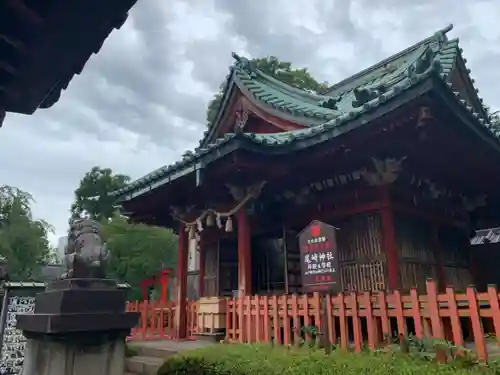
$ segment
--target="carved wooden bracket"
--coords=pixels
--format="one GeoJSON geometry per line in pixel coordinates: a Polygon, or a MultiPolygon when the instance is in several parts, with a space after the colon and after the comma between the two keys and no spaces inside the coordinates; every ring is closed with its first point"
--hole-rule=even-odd
{"type": "Polygon", "coordinates": [[[363,170],[361,174],[363,178],[369,185],[374,186],[379,186],[393,183],[398,179],[399,173],[402,168],[402,164],[407,157],[406,156],[399,159],[391,158],[386,158],[382,160],[376,158],[372,158],[373,166],[374,164],[375,171],[368,171],[368,169],[363,170]]]}
{"type": "Polygon", "coordinates": [[[462,202],[463,206],[466,211],[471,212],[480,207],[482,207],[486,206],[487,195],[479,195],[481,196],[471,197],[464,197],[462,198],[462,202]]]}
{"type": "Polygon", "coordinates": [[[267,181],[262,181],[246,187],[241,186],[237,186],[229,184],[226,184],[227,188],[229,189],[232,196],[235,201],[240,202],[245,199],[249,196],[254,199],[258,197],[267,181]]]}
{"type": "Polygon", "coordinates": [[[434,118],[430,107],[426,106],[422,106],[424,107],[420,107],[419,112],[417,124],[417,128],[423,127],[424,126],[430,121],[434,118]]]}
{"type": "Polygon", "coordinates": [[[235,113],[235,128],[234,130],[236,134],[240,131],[244,131],[243,130],[248,120],[249,116],[249,112],[247,108],[246,108],[242,105],[235,113]]]}

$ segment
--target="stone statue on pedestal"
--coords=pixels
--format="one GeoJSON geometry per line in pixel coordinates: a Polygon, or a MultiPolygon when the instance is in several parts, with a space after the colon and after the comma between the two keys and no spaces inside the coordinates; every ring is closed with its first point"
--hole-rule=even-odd
{"type": "Polygon", "coordinates": [[[136,326],[139,318],[139,313],[125,311],[126,301],[126,290],[119,289],[116,281],[105,278],[105,266],[108,253],[101,237],[98,222],[86,219],[80,219],[71,221],[66,252],[66,272],[62,278],[49,285],[46,290],[36,296],[34,314],[18,315],[17,328],[22,330],[28,341],[22,375],[123,375],[125,359],[125,339],[132,327],[136,326]]]}
{"type": "Polygon", "coordinates": [[[105,278],[105,268],[109,253],[106,246],[101,237],[99,223],[93,220],[85,219],[71,219],[67,245],[65,251],[65,258],[66,272],[62,275],[61,279],[74,278],[105,278]]]}

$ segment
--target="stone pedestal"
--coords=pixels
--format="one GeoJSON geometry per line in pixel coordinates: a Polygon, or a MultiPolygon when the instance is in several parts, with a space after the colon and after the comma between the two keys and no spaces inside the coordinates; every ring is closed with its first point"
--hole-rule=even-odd
{"type": "Polygon", "coordinates": [[[53,375],[57,374],[80,375],[124,375],[124,370],[125,358],[124,354],[125,350],[125,344],[124,340],[115,340],[104,344],[93,346],[69,345],[65,342],[47,341],[35,339],[30,339],[27,343],[27,348],[22,375],[53,375]]]}
{"type": "Polygon", "coordinates": [[[103,279],[68,279],[57,281],[50,285],[46,291],[37,295],[34,314],[18,316],[17,328],[22,330],[28,341],[22,375],[123,375],[124,371],[125,337],[129,334],[131,328],[137,324],[139,317],[138,313],[125,312],[126,291],[118,289],[115,281],[103,279]]]}

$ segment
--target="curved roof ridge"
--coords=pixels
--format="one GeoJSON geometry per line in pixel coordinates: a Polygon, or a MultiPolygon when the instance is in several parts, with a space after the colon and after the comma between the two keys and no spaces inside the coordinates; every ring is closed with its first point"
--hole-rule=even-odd
{"type": "Polygon", "coordinates": [[[240,56],[233,52],[232,55],[236,62],[233,66],[248,73],[251,71],[250,76],[254,75],[270,83],[278,89],[283,92],[292,96],[298,95],[298,99],[305,99],[314,102],[320,101],[331,98],[328,96],[312,92],[305,90],[283,81],[266,73],[260,69],[255,66],[251,66],[252,64],[251,60],[243,56],[240,56]]]}
{"type": "Polygon", "coordinates": [[[453,24],[449,24],[448,26],[435,32],[432,36],[420,41],[409,47],[381,61],[336,83],[328,88],[324,93],[325,95],[335,89],[340,87],[353,80],[361,77],[371,72],[372,71],[382,67],[395,60],[409,53],[414,51],[420,47],[424,44],[429,43],[433,41],[437,38],[443,37],[447,40],[446,34],[453,29],[453,24]]]}
{"type": "Polygon", "coordinates": [[[259,69],[257,69],[256,73],[277,88],[282,89],[286,93],[292,95],[290,96],[298,95],[300,99],[305,99],[310,100],[314,102],[318,102],[323,100],[330,99],[331,97],[324,95],[308,91],[286,83],[280,80],[265,73],[259,69]]]}
{"type": "Polygon", "coordinates": [[[316,124],[318,125],[313,125],[309,127],[297,129],[281,131],[282,132],[265,133],[245,132],[244,135],[249,136],[263,137],[270,136],[282,136],[298,134],[306,133],[311,132],[311,129],[314,128],[321,126],[323,124],[316,124]]]}

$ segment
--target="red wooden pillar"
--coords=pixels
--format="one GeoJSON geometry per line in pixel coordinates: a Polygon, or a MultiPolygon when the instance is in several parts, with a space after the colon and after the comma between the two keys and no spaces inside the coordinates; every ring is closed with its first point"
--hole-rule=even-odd
{"type": "Polygon", "coordinates": [[[198,272],[199,279],[199,297],[203,297],[204,295],[204,288],[205,262],[205,253],[204,246],[202,240],[200,240],[199,259],[199,274],[198,272]]]}
{"type": "Polygon", "coordinates": [[[438,284],[438,288],[439,292],[445,292],[446,288],[446,276],[444,267],[442,259],[441,248],[439,237],[439,227],[437,223],[433,221],[432,226],[432,236],[433,254],[435,259],[436,267],[436,273],[438,284]]]}
{"type": "Polygon", "coordinates": [[[148,292],[148,285],[147,280],[144,280],[139,283],[139,284],[141,288],[142,294],[142,301],[148,300],[149,299],[148,292]]]}
{"type": "Polygon", "coordinates": [[[238,287],[239,297],[248,296],[252,296],[252,287],[251,282],[252,278],[251,271],[251,236],[249,222],[245,206],[243,207],[236,214],[237,218],[238,260],[238,287]]]}
{"type": "Polygon", "coordinates": [[[399,268],[399,261],[397,245],[393,211],[390,193],[388,186],[382,186],[380,190],[381,208],[380,215],[381,213],[381,237],[382,247],[386,255],[387,262],[388,284],[390,290],[398,290],[400,282],[399,268]]]}
{"type": "Polygon", "coordinates": [[[185,225],[180,222],[178,237],[178,253],[177,276],[177,293],[175,319],[176,339],[185,339],[187,334],[187,311],[186,307],[187,291],[187,280],[188,244],[187,234],[185,230],[185,225]]]}
{"type": "Polygon", "coordinates": [[[161,301],[164,305],[165,304],[167,300],[167,296],[168,278],[168,274],[166,270],[163,270],[161,273],[160,283],[161,285],[161,301]]]}

